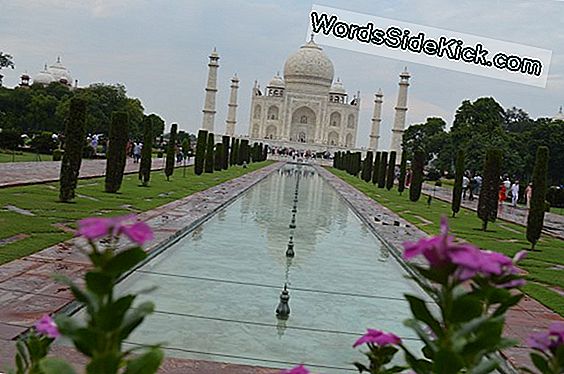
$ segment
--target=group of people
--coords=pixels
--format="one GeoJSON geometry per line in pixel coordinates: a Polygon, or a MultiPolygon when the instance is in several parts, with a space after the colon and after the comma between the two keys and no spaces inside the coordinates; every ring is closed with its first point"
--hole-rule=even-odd
{"type": "Polygon", "coordinates": [[[143,145],[143,143],[139,142],[134,142],[130,140],[127,144],[126,149],[126,153],[128,157],[132,157],[135,164],[140,162],[143,145]]]}
{"type": "MultiPolygon", "coordinates": [[[[511,198],[511,206],[516,208],[519,197],[520,187],[519,180],[516,180],[512,183],[507,175],[501,182],[499,187],[498,200],[501,208],[504,202],[510,198],[511,198]]],[[[532,183],[529,183],[525,189],[524,194],[526,202],[528,209],[530,206],[530,202],[532,194],[532,183]]]]}
{"type": "Polygon", "coordinates": [[[483,179],[477,172],[474,176],[467,170],[464,174],[462,182],[462,197],[465,201],[468,192],[468,200],[473,201],[475,197],[479,195],[483,180],[483,179]]]}

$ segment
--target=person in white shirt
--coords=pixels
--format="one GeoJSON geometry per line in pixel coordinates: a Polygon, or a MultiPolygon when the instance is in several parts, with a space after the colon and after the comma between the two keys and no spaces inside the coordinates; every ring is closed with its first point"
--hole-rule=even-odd
{"type": "Polygon", "coordinates": [[[512,202],[512,206],[515,207],[516,207],[517,202],[519,194],[519,182],[520,181],[516,180],[511,187],[512,202]]]}
{"type": "Polygon", "coordinates": [[[511,186],[511,181],[510,183],[509,177],[506,177],[503,183],[506,189],[506,199],[507,197],[508,199],[511,186]]]}
{"type": "Polygon", "coordinates": [[[467,192],[470,180],[469,179],[466,175],[464,175],[462,181],[462,198],[465,199],[466,199],[466,192],[467,192]]]}

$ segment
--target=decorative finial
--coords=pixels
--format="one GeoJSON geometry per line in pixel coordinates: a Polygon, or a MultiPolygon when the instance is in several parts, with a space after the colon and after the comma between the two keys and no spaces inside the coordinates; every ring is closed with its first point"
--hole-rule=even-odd
{"type": "Polygon", "coordinates": [[[45,63],[44,66],[44,71],[47,71],[47,63],[45,63]]]}
{"type": "Polygon", "coordinates": [[[561,105],[559,109],[559,114],[562,114],[563,112],[563,106],[561,105]]]}
{"type": "Polygon", "coordinates": [[[310,36],[310,42],[312,42],[313,44],[314,40],[314,33],[311,33],[310,36]]]}
{"type": "Polygon", "coordinates": [[[280,76],[280,72],[278,70],[276,74],[278,78],[280,76]]]}
{"type": "Polygon", "coordinates": [[[61,60],[59,55],[57,58],[57,63],[61,63],[61,60]]]}
{"type": "Polygon", "coordinates": [[[289,304],[288,303],[290,298],[289,293],[287,289],[287,284],[285,283],[283,291],[281,293],[280,298],[280,302],[276,310],[276,315],[278,319],[284,319],[282,320],[288,319],[290,312],[289,304]]]}
{"type": "Polygon", "coordinates": [[[213,51],[213,52],[217,52],[215,45],[213,51]]]}

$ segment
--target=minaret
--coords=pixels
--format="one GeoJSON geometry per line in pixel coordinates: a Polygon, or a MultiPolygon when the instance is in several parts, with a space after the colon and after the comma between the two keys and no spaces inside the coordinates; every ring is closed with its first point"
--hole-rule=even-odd
{"type": "Polygon", "coordinates": [[[207,85],[205,89],[206,93],[203,114],[202,128],[211,132],[215,131],[214,130],[214,119],[216,111],[215,108],[215,104],[217,89],[217,73],[219,66],[218,59],[219,61],[219,56],[215,48],[209,57],[210,61],[208,65],[209,69],[208,76],[207,85]]]}
{"type": "Polygon", "coordinates": [[[396,159],[398,163],[401,161],[402,143],[402,139],[405,128],[407,105],[407,97],[410,74],[407,72],[407,66],[400,75],[399,89],[396,107],[395,108],[395,113],[394,122],[392,130],[392,138],[390,151],[395,151],[397,155],[396,159]]]}
{"type": "Polygon", "coordinates": [[[237,99],[237,93],[239,80],[236,74],[231,78],[231,86],[230,97],[228,105],[228,111],[226,123],[226,129],[225,134],[229,136],[234,136],[235,130],[236,121],[237,99]]]}
{"type": "Polygon", "coordinates": [[[381,114],[382,108],[383,99],[383,94],[380,88],[376,94],[375,94],[373,115],[372,120],[372,125],[369,144],[369,149],[373,151],[378,151],[378,146],[380,135],[381,114]]]}

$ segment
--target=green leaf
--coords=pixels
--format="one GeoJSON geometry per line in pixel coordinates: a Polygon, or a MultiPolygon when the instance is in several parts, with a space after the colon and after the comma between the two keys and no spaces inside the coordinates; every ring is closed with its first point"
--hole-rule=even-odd
{"type": "Polygon", "coordinates": [[[485,374],[490,373],[497,369],[499,365],[497,361],[493,360],[488,360],[484,359],[475,367],[470,371],[470,374],[485,374]]]}
{"type": "Polygon", "coordinates": [[[115,256],[108,262],[103,270],[117,277],[130,270],[146,258],[147,254],[139,247],[135,247],[119,253],[115,256]]]}
{"type": "Polygon", "coordinates": [[[532,352],[531,354],[530,352],[530,357],[535,367],[541,371],[541,373],[550,373],[550,369],[547,360],[546,360],[540,355],[538,353],[532,352]]]}
{"type": "Polygon", "coordinates": [[[423,329],[418,321],[414,319],[409,319],[404,321],[404,325],[411,328],[416,332],[419,337],[426,345],[433,352],[437,350],[437,347],[435,342],[430,337],[428,332],[423,329]]]}
{"type": "Polygon", "coordinates": [[[140,324],[147,315],[153,313],[154,309],[154,304],[151,302],[144,302],[140,304],[134,309],[130,309],[127,313],[120,327],[120,339],[124,340],[128,337],[131,332],[140,324]]]}
{"type": "Polygon", "coordinates": [[[85,275],[86,284],[89,290],[98,295],[105,295],[109,294],[112,289],[113,285],[113,279],[106,274],[99,271],[90,271],[85,275]]]}
{"type": "Polygon", "coordinates": [[[441,349],[443,350],[439,350],[435,356],[433,367],[434,368],[433,373],[440,374],[454,374],[458,373],[460,369],[464,367],[463,361],[461,357],[457,354],[449,350],[441,349]]]}
{"type": "Polygon", "coordinates": [[[96,319],[99,324],[99,328],[104,331],[111,331],[117,329],[121,324],[124,318],[125,314],[130,307],[135,298],[135,295],[128,295],[119,299],[112,303],[105,306],[100,309],[96,319]]]}
{"type": "Polygon", "coordinates": [[[92,357],[92,353],[97,341],[97,335],[85,327],[80,326],[75,320],[65,315],[59,315],[54,318],[58,328],[62,335],[66,336],[72,340],[77,350],[89,357],[92,357]]]}
{"type": "Polygon", "coordinates": [[[152,374],[156,373],[163,359],[164,355],[163,350],[156,348],[152,348],[147,352],[129,361],[128,361],[126,370],[125,370],[124,374],[152,374]]]}
{"type": "Polygon", "coordinates": [[[474,296],[468,295],[463,295],[453,301],[453,305],[451,315],[451,321],[456,323],[469,321],[482,315],[483,311],[483,306],[482,301],[478,298],[474,296]]]}
{"type": "Polygon", "coordinates": [[[29,362],[28,358],[27,349],[25,344],[23,340],[18,340],[16,344],[17,351],[21,357],[21,361],[22,360],[25,367],[29,366],[29,362]]]}
{"type": "Polygon", "coordinates": [[[43,358],[39,363],[40,368],[44,374],[75,374],[73,367],[62,359],[54,358],[43,358]]]}
{"type": "Polygon", "coordinates": [[[86,367],[87,374],[117,373],[120,365],[120,358],[114,354],[119,354],[119,352],[111,352],[104,355],[99,355],[91,360],[86,367]]]}
{"type": "Polygon", "coordinates": [[[412,312],[415,318],[423,322],[428,325],[437,337],[441,337],[443,334],[440,323],[431,313],[427,307],[426,303],[421,299],[411,295],[405,295],[405,297],[409,303],[412,312]]]}

